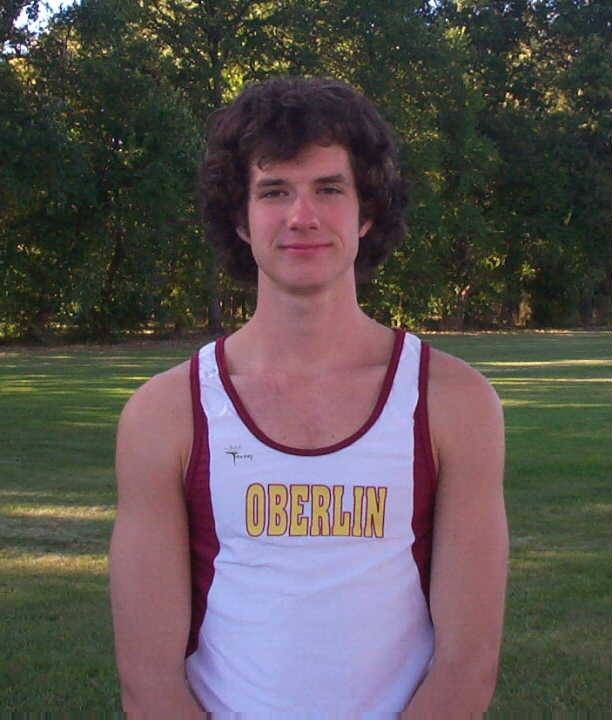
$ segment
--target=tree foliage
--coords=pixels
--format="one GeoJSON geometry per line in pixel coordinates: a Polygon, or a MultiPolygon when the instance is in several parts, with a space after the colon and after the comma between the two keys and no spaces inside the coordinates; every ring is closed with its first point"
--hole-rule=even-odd
{"type": "Polygon", "coordinates": [[[611,187],[605,162],[611,126],[605,116],[610,103],[609,22],[603,4],[581,0],[448,0],[432,3],[410,0],[270,1],[255,0],[86,0],[58,14],[37,34],[17,20],[25,13],[34,21],[41,2],[6,2],[0,10],[0,278],[0,334],[41,339],[61,327],[80,337],[105,338],[153,324],[180,329],[204,321],[217,330],[222,313],[227,322],[243,321],[253,309],[253,292],[232,283],[219,268],[197,222],[196,175],[206,117],[248,83],[277,74],[331,75],[348,80],[372,97],[395,128],[413,194],[406,240],[362,293],[362,301],[374,315],[388,322],[459,328],[524,324],[557,325],[604,323],[610,300],[608,201],[611,187]]]}

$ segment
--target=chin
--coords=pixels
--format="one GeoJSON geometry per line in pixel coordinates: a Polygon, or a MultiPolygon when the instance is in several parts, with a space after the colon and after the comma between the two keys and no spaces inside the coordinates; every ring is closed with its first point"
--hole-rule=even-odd
{"type": "Polygon", "coordinates": [[[354,264],[334,271],[331,267],[292,268],[283,268],[278,271],[267,271],[259,266],[259,284],[261,290],[265,286],[276,288],[288,293],[306,295],[323,292],[327,290],[337,290],[341,289],[345,291],[350,287],[354,287],[355,279],[354,264]]]}

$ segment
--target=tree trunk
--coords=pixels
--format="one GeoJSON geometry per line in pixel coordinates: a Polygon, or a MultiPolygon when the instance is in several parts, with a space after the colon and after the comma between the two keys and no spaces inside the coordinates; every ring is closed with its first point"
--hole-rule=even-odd
{"type": "Polygon", "coordinates": [[[123,230],[118,228],[115,232],[115,240],[110,261],[107,267],[104,282],[100,296],[100,306],[94,310],[94,328],[96,339],[108,340],[111,335],[111,316],[108,310],[112,307],[115,284],[115,280],[119,269],[124,258],[123,237],[123,230]]]}

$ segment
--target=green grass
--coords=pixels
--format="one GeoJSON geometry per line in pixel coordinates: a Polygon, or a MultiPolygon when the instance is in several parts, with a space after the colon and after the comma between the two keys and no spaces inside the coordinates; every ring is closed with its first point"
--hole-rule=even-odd
{"type": "MultiPolygon", "coordinates": [[[[124,401],[147,377],[187,358],[194,346],[155,345],[36,352],[8,351],[0,357],[0,713],[113,713],[119,709],[108,598],[106,555],[114,511],[113,449],[116,420],[124,401]]],[[[609,425],[609,338],[603,333],[566,332],[427,336],[432,345],[466,359],[492,379],[504,403],[507,426],[507,460],[506,492],[512,539],[506,630],[498,690],[490,716],[605,717],[608,711],[610,587],[609,546],[610,495],[605,451],[609,425]]]]}

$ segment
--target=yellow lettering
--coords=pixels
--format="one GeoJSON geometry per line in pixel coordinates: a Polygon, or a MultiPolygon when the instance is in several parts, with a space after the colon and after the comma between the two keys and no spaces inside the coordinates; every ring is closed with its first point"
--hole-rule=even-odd
{"type": "Polygon", "coordinates": [[[371,538],[373,534],[379,538],[384,536],[384,527],[385,507],[387,492],[387,487],[366,487],[366,502],[365,525],[364,536],[371,538]]]}
{"type": "Polygon", "coordinates": [[[309,485],[290,485],[290,523],[289,534],[292,536],[306,536],[308,533],[308,518],[303,517],[304,506],[304,502],[309,499],[309,485]]]}
{"type": "Polygon", "coordinates": [[[247,487],[245,502],[246,529],[249,536],[257,537],[266,531],[269,536],[323,536],[384,537],[386,502],[388,491],[386,487],[354,486],[352,490],[353,498],[352,510],[345,511],[343,504],[345,487],[341,485],[328,486],[319,484],[298,484],[287,487],[283,484],[270,484],[265,488],[262,484],[254,483],[247,487]],[[310,518],[304,515],[306,505],[310,505],[310,518]]]}
{"type": "Polygon", "coordinates": [[[327,486],[321,485],[312,485],[312,500],[311,523],[310,534],[313,536],[330,536],[330,526],[329,509],[331,502],[331,491],[327,486]]]}
{"type": "Polygon", "coordinates": [[[355,486],[353,489],[353,519],[352,536],[359,537],[363,535],[362,523],[363,503],[364,488],[361,486],[355,486]]]}
{"type": "Polygon", "coordinates": [[[286,486],[279,484],[270,484],[268,487],[268,530],[267,534],[270,536],[279,536],[285,534],[287,530],[288,518],[286,508],[288,497],[288,492],[286,486]]]}
{"type": "Polygon", "coordinates": [[[347,536],[350,534],[351,516],[349,511],[343,511],[343,500],[344,486],[334,486],[333,489],[334,500],[333,511],[333,522],[332,535],[337,536],[347,536]]]}
{"type": "Polygon", "coordinates": [[[252,484],[247,488],[246,499],[246,521],[247,531],[250,536],[256,537],[262,534],[265,526],[265,492],[264,487],[260,484],[252,484]]]}

